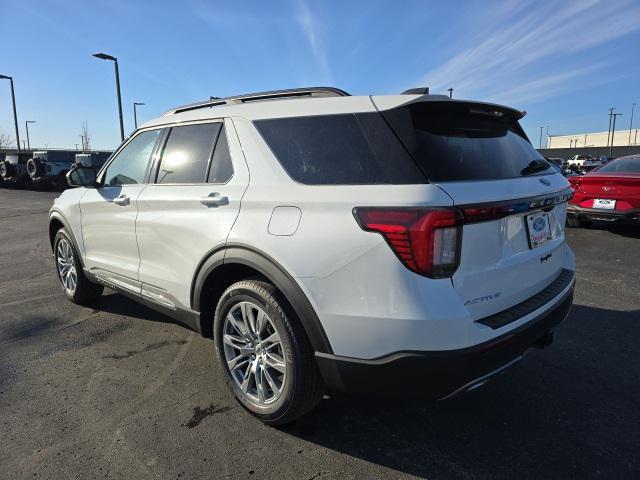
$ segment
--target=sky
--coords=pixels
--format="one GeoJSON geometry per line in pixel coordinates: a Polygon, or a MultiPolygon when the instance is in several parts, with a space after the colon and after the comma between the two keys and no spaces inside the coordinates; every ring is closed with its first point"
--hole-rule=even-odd
{"type": "MultiPolygon", "coordinates": [[[[133,130],[133,101],[147,104],[138,109],[139,124],[176,106],[215,96],[306,86],[336,86],[356,95],[399,93],[411,87],[429,86],[432,93],[444,93],[452,87],[454,97],[506,104],[528,112],[522,123],[534,146],[539,143],[540,125],[552,135],[608,130],[608,109],[613,106],[620,114],[617,128],[628,128],[633,101],[637,103],[635,125],[640,125],[640,0],[545,0],[353,1],[287,0],[281,1],[127,0],[0,0],[0,73],[14,78],[21,139],[25,139],[24,120],[35,120],[29,127],[32,146],[72,148],[79,143],[83,122],[87,122],[93,148],[112,149],[120,143],[113,63],[91,57],[101,51],[119,58],[126,136],[133,130]]],[[[0,131],[14,136],[9,83],[0,79],[0,131]]]]}

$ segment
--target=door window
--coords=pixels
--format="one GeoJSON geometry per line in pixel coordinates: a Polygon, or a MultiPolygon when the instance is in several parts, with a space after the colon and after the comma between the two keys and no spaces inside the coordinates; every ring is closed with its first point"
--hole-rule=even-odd
{"type": "Polygon", "coordinates": [[[216,143],[215,151],[213,157],[208,178],[208,183],[216,183],[220,184],[225,183],[230,180],[233,174],[233,168],[228,144],[227,140],[226,127],[223,126],[216,143]]]}
{"type": "Polygon", "coordinates": [[[150,157],[161,130],[149,130],[141,133],[135,137],[122,149],[108,166],[103,177],[105,186],[117,185],[134,184],[143,183],[150,157]]]}
{"type": "Polygon", "coordinates": [[[222,123],[212,123],[181,126],[172,128],[163,151],[157,176],[157,183],[205,183],[206,173],[212,153],[215,140],[222,123]]]}

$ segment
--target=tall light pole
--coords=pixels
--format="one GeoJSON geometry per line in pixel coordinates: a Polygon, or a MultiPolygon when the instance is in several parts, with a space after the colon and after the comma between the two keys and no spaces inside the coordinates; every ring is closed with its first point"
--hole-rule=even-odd
{"type": "Polygon", "coordinates": [[[118,104],[121,139],[123,142],[125,138],[124,132],[123,115],[122,111],[121,96],[119,75],[119,71],[117,58],[107,54],[103,53],[98,53],[93,55],[94,57],[105,60],[109,60],[114,62],[115,69],[116,85],[118,104]]]}
{"type": "Polygon", "coordinates": [[[612,156],[612,147],[613,149],[615,131],[616,117],[624,114],[620,113],[612,113],[613,121],[611,135],[611,143],[609,151],[609,156],[612,156]]]}
{"type": "Polygon", "coordinates": [[[17,152],[20,153],[20,145],[19,132],[17,116],[14,88],[13,81],[12,77],[4,75],[0,75],[0,79],[7,79],[10,81],[12,100],[15,131],[16,139],[17,152]]]}
{"type": "Polygon", "coordinates": [[[613,107],[609,109],[609,125],[608,129],[607,146],[609,146],[610,142],[611,131],[612,119],[613,112],[615,109],[615,107],[613,107]]]}
{"type": "Polygon", "coordinates": [[[136,107],[139,106],[144,106],[145,104],[146,103],[139,102],[135,102],[133,103],[134,115],[134,125],[136,130],[137,128],[137,114],[136,107]]]}
{"type": "Polygon", "coordinates": [[[27,149],[30,150],[31,150],[30,145],[29,133],[29,129],[28,125],[31,123],[36,123],[36,121],[25,120],[25,125],[27,140],[27,149]]]}
{"type": "Polygon", "coordinates": [[[82,151],[84,154],[85,150],[85,138],[83,134],[78,135],[81,137],[82,147],[82,151]]]}
{"type": "Polygon", "coordinates": [[[631,139],[632,127],[633,123],[634,111],[636,103],[634,102],[632,105],[631,115],[629,131],[629,137],[628,144],[630,147],[631,143],[631,139]]]}
{"type": "Polygon", "coordinates": [[[454,89],[453,88],[450,88],[446,90],[449,92],[449,97],[452,98],[452,94],[454,89]]]}
{"type": "Polygon", "coordinates": [[[543,128],[545,127],[541,126],[540,127],[540,132],[539,147],[541,150],[542,146],[542,142],[543,128]]]}

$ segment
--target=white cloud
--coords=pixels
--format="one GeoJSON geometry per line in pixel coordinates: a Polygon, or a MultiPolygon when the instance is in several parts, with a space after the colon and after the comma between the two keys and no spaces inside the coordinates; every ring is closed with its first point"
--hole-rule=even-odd
{"type": "Polygon", "coordinates": [[[589,50],[640,28],[640,6],[637,2],[621,1],[580,0],[576,2],[557,1],[544,3],[536,2],[504,2],[498,7],[481,12],[474,20],[472,31],[464,31],[463,38],[468,39],[448,61],[424,75],[417,84],[428,85],[435,94],[453,86],[456,96],[522,105],[552,97],[562,93],[584,79],[597,78],[596,73],[610,65],[604,62],[595,63],[589,50]]]}
{"type": "Polygon", "coordinates": [[[311,12],[307,3],[303,0],[298,0],[298,10],[296,19],[308,42],[317,65],[326,82],[331,83],[332,73],[327,57],[327,52],[325,38],[316,17],[311,12]]]}

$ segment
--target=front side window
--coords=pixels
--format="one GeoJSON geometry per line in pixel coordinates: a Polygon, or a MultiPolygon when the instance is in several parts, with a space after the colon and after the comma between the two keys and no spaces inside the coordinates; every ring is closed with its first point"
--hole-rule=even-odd
{"type": "Polygon", "coordinates": [[[161,130],[150,130],[141,133],[132,139],[117,155],[107,168],[103,176],[104,180],[104,185],[109,186],[143,183],[150,157],[161,130]]]}
{"type": "Polygon", "coordinates": [[[218,132],[221,127],[221,123],[200,124],[172,127],[163,151],[157,176],[157,183],[204,183],[206,178],[206,172],[218,132]]]}

